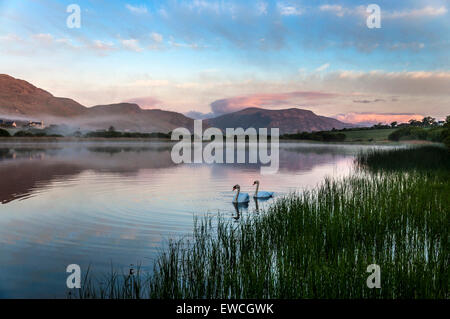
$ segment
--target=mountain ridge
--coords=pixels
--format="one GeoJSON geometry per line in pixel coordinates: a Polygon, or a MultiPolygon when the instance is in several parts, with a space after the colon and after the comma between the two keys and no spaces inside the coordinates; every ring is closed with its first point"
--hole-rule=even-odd
{"type": "Polygon", "coordinates": [[[53,96],[51,93],[35,86],[28,82],[23,80],[17,79],[5,74],[0,74],[0,110],[4,112],[10,113],[10,115],[24,116],[38,116],[42,114],[65,116],[71,117],[80,115],[84,111],[85,107],[72,99],[53,96]]]}
{"type": "Polygon", "coordinates": [[[69,98],[56,97],[49,92],[35,86],[25,80],[17,79],[5,74],[0,74],[0,116],[16,119],[44,120],[53,124],[63,124],[90,129],[104,129],[114,125],[115,129],[148,132],[168,132],[178,127],[193,128],[193,120],[180,113],[155,109],[147,110],[134,103],[119,103],[87,107],[69,98]]]}
{"type": "MultiPolygon", "coordinates": [[[[0,74],[0,116],[6,116],[10,118],[26,118],[36,120],[42,120],[52,124],[63,124],[91,130],[105,129],[111,126],[118,130],[142,132],[168,132],[179,127],[185,127],[192,131],[194,120],[180,113],[158,109],[142,109],[138,104],[125,102],[87,107],[70,98],[56,97],[49,92],[35,86],[24,80],[17,79],[5,74],[0,74]]],[[[341,129],[352,125],[328,117],[317,115],[309,110],[290,108],[282,110],[273,110],[254,107],[250,107],[239,111],[204,120],[204,126],[216,127],[221,129],[241,127],[245,129],[250,127],[261,128],[280,128],[280,134],[337,129],[341,129]]]]}
{"type": "Polygon", "coordinates": [[[259,128],[280,128],[280,134],[303,132],[324,131],[353,127],[353,125],[328,117],[317,115],[310,110],[291,108],[279,110],[274,110],[251,107],[239,111],[222,115],[218,117],[206,120],[207,124],[213,127],[217,127],[223,130],[229,127],[241,127],[245,129],[250,127],[259,128]]]}

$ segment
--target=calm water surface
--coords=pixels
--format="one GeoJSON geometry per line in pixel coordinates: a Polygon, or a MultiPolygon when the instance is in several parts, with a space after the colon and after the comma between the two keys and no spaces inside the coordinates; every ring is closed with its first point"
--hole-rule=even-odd
{"type": "MultiPolygon", "coordinates": [[[[317,185],[327,176],[342,176],[351,172],[355,155],[367,146],[343,145],[282,144],[280,151],[280,169],[277,175],[261,176],[259,165],[233,165],[173,164],[170,157],[171,146],[167,144],[115,144],[37,145],[0,145],[0,298],[56,298],[65,297],[66,265],[76,263],[84,270],[89,264],[95,273],[107,273],[113,265],[119,269],[125,269],[131,264],[141,264],[146,271],[152,268],[154,259],[170,239],[191,233],[193,225],[193,217],[220,213],[229,218],[236,217],[236,211],[231,202],[233,197],[232,186],[239,183],[243,192],[254,193],[253,182],[257,178],[261,183],[261,190],[274,191],[277,197],[317,185]]],[[[256,213],[253,199],[248,207],[241,210],[242,215],[256,213]]],[[[270,200],[257,203],[261,209],[270,204],[270,200]]]]}

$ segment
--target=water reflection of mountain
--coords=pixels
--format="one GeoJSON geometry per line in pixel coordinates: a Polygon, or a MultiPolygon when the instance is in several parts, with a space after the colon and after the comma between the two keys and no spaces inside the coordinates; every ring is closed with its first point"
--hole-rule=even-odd
{"type": "Polygon", "coordinates": [[[120,174],[125,176],[136,175],[140,169],[159,169],[174,166],[170,156],[170,146],[148,147],[136,147],[96,146],[97,147],[27,148],[0,148],[0,202],[4,204],[14,200],[29,196],[33,190],[42,188],[59,179],[68,179],[86,170],[93,170],[99,172],[120,174]]]}
{"type": "MultiPolygon", "coordinates": [[[[339,160],[355,156],[364,146],[342,145],[310,144],[290,143],[280,144],[279,159],[279,170],[296,172],[309,171],[318,166],[334,163],[339,160]]],[[[241,164],[237,163],[237,157],[235,153],[235,163],[231,164],[219,164],[235,169],[248,169],[259,170],[261,166],[267,166],[270,164],[263,164],[259,163],[253,164],[241,164]]],[[[217,170],[213,173],[218,175],[227,172],[223,170],[217,170]]],[[[248,152],[246,155],[246,161],[248,161],[248,152]]]]}
{"type": "Polygon", "coordinates": [[[18,163],[14,162],[10,162],[5,165],[1,162],[0,167],[0,176],[2,176],[0,183],[0,200],[3,205],[14,200],[29,196],[34,189],[41,187],[58,178],[68,178],[81,172],[82,168],[76,165],[61,163],[48,163],[41,161],[32,160],[32,161],[18,163]]]}
{"type": "Polygon", "coordinates": [[[338,160],[348,157],[353,157],[357,152],[354,148],[345,146],[336,147],[318,146],[311,146],[307,147],[299,146],[292,146],[288,147],[284,147],[282,152],[280,152],[280,170],[297,171],[309,171],[313,169],[317,166],[334,163],[338,160]]]}

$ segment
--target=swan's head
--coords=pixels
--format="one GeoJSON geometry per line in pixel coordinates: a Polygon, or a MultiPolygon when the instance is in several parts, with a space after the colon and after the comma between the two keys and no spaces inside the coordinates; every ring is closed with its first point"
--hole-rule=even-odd
{"type": "Polygon", "coordinates": [[[238,184],[234,186],[233,187],[233,191],[236,190],[240,190],[240,186],[238,184]]]}
{"type": "Polygon", "coordinates": [[[257,180],[255,181],[254,181],[253,185],[258,185],[261,183],[257,180]]]}

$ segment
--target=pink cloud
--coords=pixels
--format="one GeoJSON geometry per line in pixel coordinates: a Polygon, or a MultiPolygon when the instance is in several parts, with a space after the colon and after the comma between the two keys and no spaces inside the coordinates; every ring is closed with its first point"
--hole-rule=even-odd
{"type": "Polygon", "coordinates": [[[211,103],[211,109],[214,114],[223,114],[237,111],[251,107],[270,107],[284,105],[292,103],[292,99],[301,98],[308,100],[324,99],[331,98],[338,96],[337,94],[312,91],[294,91],[296,92],[280,93],[261,93],[245,96],[241,96],[217,100],[211,103]]]}
{"type": "Polygon", "coordinates": [[[419,114],[405,113],[401,114],[397,113],[362,113],[352,112],[350,113],[337,115],[335,118],[339,120],[347,123],[358,124],[373,124],[382,123],[387,124],[391,123],[395,121],[399,123],[405,123],[412,119],[417,120],[422,120],[424,116],[419,114]]]}

